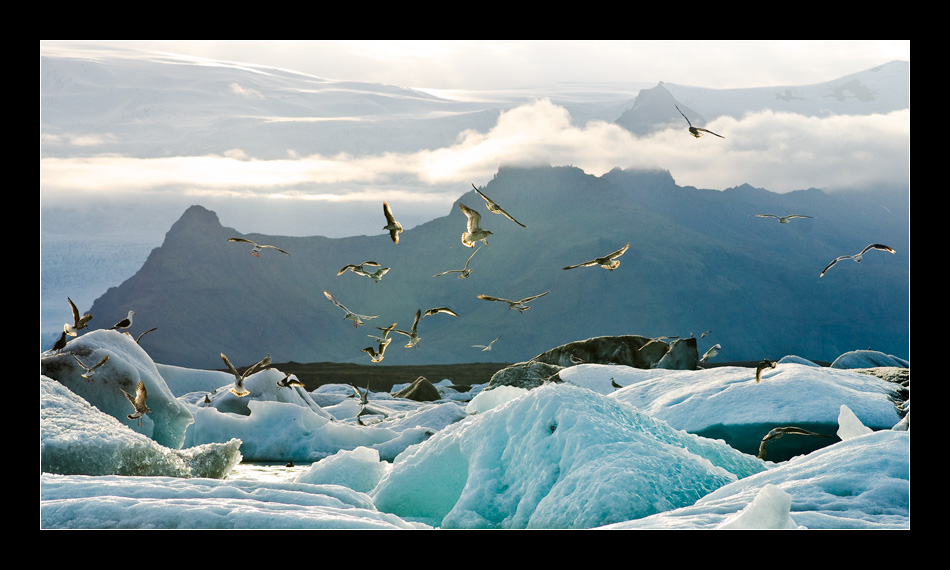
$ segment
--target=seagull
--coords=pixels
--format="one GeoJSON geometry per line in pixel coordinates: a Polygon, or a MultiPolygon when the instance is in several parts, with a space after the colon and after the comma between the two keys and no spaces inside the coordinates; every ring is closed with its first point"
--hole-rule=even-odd
{"type": "Polygon", "coordinates": [[[384,202],[383,207],[385,218],[386,216],[387,224],[381,229],[388,230],[391,238],[394,244],[398,244],[399,240],[399,235],[403,230],[401,225],[394,217],[390,207],[387,202],[384,202]]]}
{"type": "Polygon", "coordinates": [[[147,334],[157,329],[157,327],[153,327],[153,328],[147,330],[140,334],[136,339],[136,343],[139,344],[141,339],[147,334]]]}
{"type": "Polygon", "coordinates": [[[467,223],[466,230],[461,236],[461,241],[464,246],[472,248],[477,241],[482,241],[487,247],[487,237],[493,233],[480,227],[480,215],[477,211],[466,206],[460,202],[459,206],[467,218],[467,223]]]}
{"type": "Polygon", "coordinates": [[[251,254],[256,257],[260,257],[260,252],[265,248],[269,248],[274,249],[289,256],[290,254],[282,249],[275,246],[258,244],[254,241],[243,238],[229,238],[228,241],[233,242],[248,243],[254,246],[253,247],[251,254]]]}
{"type": "Polygon", "coordinates": [[[492,345],[499,339],[501,335],[500,335],[494,339],[487,345],[472,345],[472,347],[481,348],[483,352],[484,351],[489,351],[492,349],[492,345]]]}
{"type": "Polygon", "coordinates": [[[92,315],[88,313],[82,316],[80,316],[79,310],[69,297],[66,297],[73,316],[73,324],[66,323],[64,326],[64,332],[68,335],[74,337],[78,335],[78,331],[87,327],[88,321],[92,319],[92,315]]]}
{"type": "Polygon", "coordinates": [[[721,138],[725,138],[723,136],[708,130],[704,128],[693,127],[691,123],[684,113],[680,110],[679,110],[678,106],[674,105],[680,113],[687,121],[689,125],[689,130],[690,134],[696,138],[702,137],[704,133],[709,133],[721,138]]]}
{"type": "Polygon", "coordinates": [[[119,322],[112,326],[110,330],[114,330],[123,329],[127,334],[127,329],[131,326],[133,321],[134,311],[129,310],[127,317],[119,321],[119,322]]]}
{"type": "Polygon", "coordinates": [[[440,313],[444,313],[449,314],[456,317],[459,317],[459,315],[448,307],[438,307],[436,308],[431,308],[425,311],[422,315],[422,317],[433,315],[440,313]]]}
{"type": "Polygon", "coordinates": [[[384,358],[384,354],[386,349],[393,339],[390,338],[379,339],[380,341],[377,348],[370,346],[360,350],[366,353],[371,357],[372,362],[376,363],[382,361],[384,358]]]}
{"type": "Polygon", "coordinates": [[[61,334],[60,338],[53,344],[52,350],[59,350],[65,347],[67,343],[67,334],[65,330],[61,334]]]}
{"type": "Polygon", "coordinates": [[[514,222],[523,227],[528,227],[523,224],[514,218],[503,209],[499,205],[489,198],[476,187],[472,184],[474,190],[486,201],[486,208],[491,212],[502,215],[514,222]]]}
{"type": "Polygon", "coordinates": [[[286,387],[299,387],[304,388],[305,386],[295,375],[291,374],[286,374],[284,378],[276,383],[279,389],[286,387]]]}
{"type": "Polygon", "coordinates": [[[244,387],[244,382],[253,372],[259,368],[267,368],[271,363],[270,353],[260,361],[247,368],[243,374],[239,373],[224,353],[219,354],[229,370],[235,377],[234,387],[229,390],[237,397],[245,397],[251,393],[244,387]]]}
{"type": "Polygon", "coordinates": [[[526,304],[526,303],[542,296],[546,295],[549,291],[516,301],[484,295],[476,295],[480,299],[508,303],[509,309],[516,309],[521,313],[530,308],[526,304]]]}
{"type": "Polygon", "coordinates": [[[436,277],[444,275],[450,273],[459,273],[459,279],[463,279],[468,277],[472,271],[469,267],[469,263],[476,253],[480,250],[481,246],[479,246],[468,258],[463,269],[453,270],[448,270],[437,274],[432,277],[436,277]]]}
{"type": "Polygon", "coordinates": [[[646,343],[637,350],[642,351],[645,347],[651,344],[660,342],[664,342],[668,340],[674,340],[680,338],[677,336],[657,336],[659,337],[652,338],[646,343]]]}
{"type": "Polygon", "coordinates": [[[761,376],[762,372],[767,369],[773,369],[777,367],[777,363],[768,359],[764,359],[759,362],[756,368],[756,384],[760,384],[761,376]]]}
{"type": "Polygon", "coordinates": [[[104,356],[99,362],[91,367],[87,367],[76,355],[72,355],[77,362],[85,371],[81,376],[88,379],[93,375],[95,371],[108,361],[110,357],[109,355],[104,356]]]}
{"type": "Polygon", "coordinates": [[[366,271],[364,270],[364,266],[380,267],[380,264],[375,261],[365,261],[359,264],[348,264],[338,271],[337,276],[340,276],[348,270],[361,275],[367,275],[366,271]]]}
{"type": "Polygon", "coordinates": [[[895,254],[896,252],[894,249],[886,245],[874,243],[865,247],[860,253],[852,255],[843,255],[838,257],[825,267],[821,272],[820,277],[823,277],[824,274],[839,261],[846,259],[852,259],[856,262],[861,263],[864,254],[873,249],[881,250],[895,254]]]}
{"type": "Polygon", "coordinates": [[[361,315],[353,312],[337,301],[333,297],[328,291],[324,290],[324,295],[334,304],[346,312],[344,319],[353,321],[354,327],[364,324],[364,319],[367,320],[377,318],[377,316],[371,316],[361,315]]]}
{"type": "Polygon", "coordinates": [[[589,267],[598,265],[610,271],[612,271],[620,266],[620,261],[617,259],[626,252],[630,245],[629,243],[617,250],[604,256],[578,264],[567,266],[562,269],[567,270],[579,267],[589,267]]]}
{"type": "Polygon", "coordinates": [[[785,224],[789,223],[789,220],[795,218],[814,218],[810,216],[794,214],[783,216],[779,216],[771,214],[756,214],[755,217],[761,217],[766,218],[770,217],[775,218],[779,221],[779,223],[785,224]]]}
{"type": "Polygon", "coordinates": [[[698,363],[703,364],[708,361],[708,359],[715,357],[721,349],[721,345],[717,343],[707,351],[702,357],[698,363]]]}
{"type": "Polygon", "coordinates": [[[405,347],[408,348],[416,348],[418,343],[422,339],[418,336],[417,329],[421,316],[421,309],[418,309],[413,323],[409,332],[394,328],[393,331],[407,336],[409,340],[405,347]]]}
{"type": "Polygon", "coordinates": [[[824,437],[832,437],[828,435],[809,431],[802,428],[794,427],[781,427],[772,429],[760,442],[758,458],[764,460],[766,456],[766,445],[767,441],[780,438],[786,434],[806,435],[824,437]]]}
{"type": "Polygon", "coordinates": [[[153,411],[146,405],[147,395],[147,391],[144,382],[140,380],[137,385],[135,398],[124,390],[122,390],[132,405],[135,411],[127,416],[130,420],[138,419],[138,425],[142,425],[142,416],[153,411]]]}

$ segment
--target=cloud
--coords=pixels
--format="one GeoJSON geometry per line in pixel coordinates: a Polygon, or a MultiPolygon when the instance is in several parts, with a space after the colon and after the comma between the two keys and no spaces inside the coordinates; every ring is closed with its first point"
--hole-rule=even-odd
{"type": "Polygon", "coordinates": [[[678,184],[719,190],[745,183],[779,192],[812,187],[828,189],[886,183],[905,183],[909,176],[909,109],[881,115],[813,117],[768,111],[749,114],[741,118],[719,117],[706,126],[727,138],[692,138],[684,128],[671,128],[640,138],[614,124],[602,121],[574,124],[567,110],[544,98],[501,113],[495,125],[487,131],[465,130],[453,144],[441,148],[358,156],[348,154],[296,156],[278,160],[255,160],[236,148],[222,155],[133,158],[115,155],[41,159],[41,194],[149,194],[177,192],[194,196],[223,197],[261,196],[312,201],[367,201],[396,190],[416,200],[446,200],[445,189],[457,186],[459,195],[472,184],[490,179],[500,166],[537,164],[574,165],[595,176],[616,168],[658,168],[669,170],[678,184]]]}

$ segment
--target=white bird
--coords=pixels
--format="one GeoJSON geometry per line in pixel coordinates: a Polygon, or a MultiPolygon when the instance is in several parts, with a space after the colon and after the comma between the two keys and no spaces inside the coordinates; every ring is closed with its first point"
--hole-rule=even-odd
{"type": "Polygon", "coordinates": [[[79,310],[69,297],[66,297],[71,310],[73,318],[73,324],[67,323],[64,326],[64,331],[67,335],[75,337],[81,329],[86,328],[88,321],[92,319],[92,315],[87,313],[81,317],[79,310]]]}
{"type": "Polygon", "coordinates": [[[617,258],[621,256],[626,252],[630,245],[629,243],[617,250],[604,256],[592,260],[577,264],[563,267],[564,270],[567,270],[579,267],[589,267],[598,265],[610,271],[612,271],[620,266],[620,262],[617,258]]]}
{"type": "Polygon", "coordinates": [[[138,419],[138,425],[142,425],[142,416],[153,411],[147,406],[147,390],[144,382],[140,380],[137,385],[135,398],[123,389],[120,388],[132,405],[135,411],[127,416],[130,420],[138,419]]]}
{"type": "Polygon", "coordinates": [[[433,315],[440,313],[444,313],[449,314],[456,317],[459,317],[459,315],[451,309],[447,307],[439,307],[435,308],[431,308],[425,311],[422,315],[422,317],[433,315]]]}
{"type": "Polygon", "coordinates": [[[324,290],[323,293],[333,304],[345,311],[346,314],[344,318],[346,320],[351,320],[355,327],[364,324],[364,320],[369,320],[379,317],[377,316],[371,316],[361,315],[353,312],[337,301],[335,299],[328,291],[324,290]]]}
{"type": "Polygon", "coordinates": [[[789,223],[789,220],[795,218],[814,218],[810,216],[794,214],[783,216],[779,216],[771,214],[756,214],[755,217],[761,217],[766,218],[770,217],[775,218],[779,221],[779,223],[785,224],[789,223]]]}
{"type": "Polygon", "coordinates": [[[481,348],[483,352],[484,351],[489,351],[492,349],[492,345],[499,339],[501,335],[500,335],[494,339],[487,345],[479,345],[481,344],[472,345],[472,347],[479,348],[481,348]]]}
{"type": "Polygon", "coordinates": [[[94,373],[98,369],[108,361],[110,357],[109,355],[104,356],[99,362],[91,367],[87,367],[76,355],[72,355],[77,362],[85,371],[81,376],[84,378],[90,378],[94,373]]]}
{"type": "Polygon", "coordinates": [[[769,440],[781,438],[784,434],[787,434],[827,437],[832,437],[829,435],[813,432],[797,427],[792,426],[788,427],[781,427],[772,429],[761,441],[757,458],[765,460],[767,451],[766,447],[769,440]]]}
{"type": "Polygon", "coordinates": [[[338,271],[337,276],[341,275],[347,271],[351,271],[360,275],[366,275],[367,273],[363,266],[379,267],[380,265],[378,262],[369,260],[363,262],[359,264],[348,264],[338,271]]]}
{"type": "Polygon", "coordinates": [[[462,233],[461,238],[462,244],[467,247],[473,247],[477,241],[482,241],[487,247],[487,237],[493,233],[480,227],[480,215],[477,211],[466,206],[460,203],[459,206],[467,218],[467,222],[466,231],[462,233]]]}
{"type": "Polygon", "coordinates": [[[687,116],[677,107],[679,106],[674,105],[680,113],[687,121],[689,125],[689,130],[690,134],[696,138],[702,137],[704,133],[709,133],[721,138],[725,138],[723,136],[703,128],[693,127],[687,116]]]}
{"type": "Polygon", "coordinates": [[[756,384],[760,383],[762,372],[767,369],[773,369],[777,367],[777,363],[768,359],[764,359],[758,363],[756,369],[756,384]]]}
{"type": "Polygon", "coordinates": [[[421,339],[418,335],[417,329],[421,316],[421,309],[418,309],[413,323],[409,332],[398,329],[392,329],[392,332],[403,334],[409,338],[408,343],[404,346],[407,348],[416,348],[421,339]]]}
{"type": "Polygon", "coordinates": [[[382,229],[384,230],[388,230],[393,243],[398,244],[399,240],[399,235],[403,230],[401,225],[395,218],[390,207],[387,202],[384,202],[383,207],[384,213],[387,223],[382,229]]]}
{"type": "Polygon", "coordinates": [[[473,187],[478,194],[485,200],[487,209],[492,212],[506,217],[512,221],[523,227],[527,227],[522,223],[515,219],[495,202],[489,198],[476,187],[472,184],[473,187]]]}
{"type": "Polygon", "coordinates": [[[388,335],[393,331],[397,323],[393,323],[388,327],[375,327],[383,332],[383,336],[379,337],[372,335],[366,335],[377,340],[378,345],[375,349],[371,346],[363,349],[360,351],[367,353],[371,358],[372,362],[379,362],[383,360],[386,349],[392,340],[388,335]]]}
{"type": "Polygon", "coordinates": [[[261,252],[265,248],[270,248],[289,256],[290,254],[286,251],[278,247],[271,245],[259,244],[251,240],[243,238],[229,238],[228,242],[248,243],[253,246],[251,253],[254,257],[259,257],[261,252]]]}
{"type": "Polygon", "coordinates": [[[503,302],[509,304],[509,309],[517,309],[521,313],[530,308],[525,304],[531,301],[545,295],[550,292],[546,290],[546,292],[516,301],[485,295],[477,295],[478,298],[483,300],[503,302]]]}
{"type": "Polygon", "coordinates": [[[479,246],[469,257],[464,265],[463,269],[453,270],[448,270],[434,275],[433,277],[436,277],[448,274],[449,273],[459,273],[459,279],[463,279],[468,277],[472,271],[469,267],[469,263],[476,253],[480,250],[481,246],[479,246]]]}
{"type": "Polygon", "coordinates": [[[699,361],[700,365],[705,363],[711,358],[715,357],[721,350],[721,345],[717,343],[712,347],[708,350],[706,352],[699,361]]]}
{"type": "Polygon", "coordinates": [[[820,277],[823,277],[824,274],[839,261],[846,259],[851,259],[859,263],[862,261],[864,255],[870,250],[875,249],[880,250],[894,254],[897,252],[894,249],[886,245],[874,243],[865,247],[860,253],[852,255],[843,255],[838,257],[825,267],[821,272],[820,277]]]}
{"type": "Polygon", "coordinates": [[[259,368],[263,369],[267,367],[271,364],[271,358],[269,354],[260,361],[252,365],[245,370],[243,374],[238,372],[224,353],[221,353],[220,355],[224,363],[235,378],[234,386],[230,390],[236,397],[245,397],[251,393],[244,387],[244,381],[259,368]]]}
{"type": "Polygon", "coordinates": [[[121,320],[112,326],[110,330],[114,330],[123,329],[126,333],[128,328],[132,325],[134,313],[134,311],[129,310],[127,317],[121,320]]]}

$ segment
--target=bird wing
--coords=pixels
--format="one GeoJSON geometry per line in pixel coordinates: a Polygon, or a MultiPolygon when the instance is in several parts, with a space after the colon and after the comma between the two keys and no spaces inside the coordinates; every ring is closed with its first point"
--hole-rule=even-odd
{"type": "Polygon", "coordinates": [[[523,299],[518,302],[520,303],[525,303],[545,295],[549,293],[549,291],[546,291],[546,292],[532,296],[523,299]]]}
{"type": "Polygon", "coordinates": [[[387,202],[384,202],[383,207],[385,217],[389,225],[395,223],[395,219],[391,209],[387,202]]]}
{"type": "Polygon", "coordinates": [[[599,264],[597,260],[591,260],[585,262],[564,267],[561,269],[567,270],[580,267],[586,267],[595,265],[599,264]]]}
{"type": "Polygon", "coordinates": [[[324,290],[324,295],[334,304],[346,312],[351,314],[351,311],[343,305],[336,300],[328,291],[324,290]]]}
{"type": "Polygon", "coordinates": [[[720,138],[725,138],[725,137],[709,130],[704,128],[696,128],[696,130],[702,131],[711,134],[720,138]]]}
{"type": "Polygon", "coordinates": [[[870,244],[863,249],[862,254],[863,254],[872,249],[876,249],[888,252],[895,254],[896,252],[894,249],[884,244],[874,243],[875,244],[870,244]]]}
{"type": "Polygon", "coordinates": [[[80,322],[81,316],[78,309],[74,304],[68,296],[67,299],[73,315],[73,319],[74,323],[78,324],[80,322]]]}
{"type": "Polygon", "coordinates": [[[446,313],[457,317],[460,316],[448,307],[439,307],[437,308],[432,308],[427,310],[422,316],[427,316],[434,315],[440,313],[446,313]]]}
{"type": "Polygon", "coordinates": [[[769,214],[756,214],[755,217],[761,217],[765,218],[769,217],[778,218],[778,216],[777,215],[769,214]]]}
{"type": "Polygon", "coordinates": [[[433,275],[433,277],[436,277],[445,275],[449,273],[456,273],[454,272],[462,273],[466,270],[463,269],[459,269],[461,270],[449,270],[433,275]]]}
{"type": "Polygon", "coordinates": [[[619,249],[611,253],[606,256],[607,259],[614,259],[624,254],[628,249],[630,245],[628,242],[626,245],[619,249]]]}
{"type": "Polygon", "coordinates": [[[514,222],[523,227],[528,227],[523,224],[514,218],[498,204],[489,198],[479,190],[473,185],[473,187],[478,194],[486,201],[486,205],[490,211],[493,211],[502,215],[514,222]]]}
{"type": "Polygon", "coordinates": [[[471,233],[480,227],[480,215],[477,211],[470,208],[460,203],[460,207],[463,212],[467,218],[467,231],[471,233]]]}
{"type": "Polygon", "coordinates": [[[153,327],[145,331],[139,335],[136,339],[136,343],[138,344],[142,338],[143,337],[147,334],[157,329],[157,327],[153,327]]]}
{"type": "Polygon", "coordinates": [[[147,399],[147,390],[144,382],[140,380],[137,386],[136,391],[136,396],[133,402],[134,406],[137,410],[144,407],[147,399]]]}
{"type": "Polygon", "coordinates": [[[240,379],[241,377],[236,368],[232,364],[228,358],[223,352],[220,355],[224,363],[229,370],[236,378],[240,379]]]}
{"type": "Polygon", "coordinates": [[[840,256],[835,259],[826,266],[822,271],[820,275],[822,278],[824,274],[839,261],[843,259],[849,258],[852,257],[847,255],[845,256],[840,256]]]}
{"type": "Polygon", "coordinates": [[[691,123],[687,116],[679,109],[677,105],[673,104],[676,108],[684,118],[685,119],[686,119],[690,127],[692,127],[691,123]]]}
{"type": "Polygon", "coordinates": [[[271,245],[263,245],[259,247],[266,248],[271,248],[276,250],[289,256],[290,254],[286,251],[278,247],[271,245]]]}
{"type": "Polygon", "coordinates": [[[229,238],[228,241],[231,242],[235,242],[248,243],[257,246],[258,244],[248,239],[242,238],[229,238]]]}
{"type": "Polygon", "coordinates": [[[481,294],[480,293],[477,297],[484,300],[493,301],[505,302],[506,303],[513,304],[514,302],[510,300],[481,294]]]}

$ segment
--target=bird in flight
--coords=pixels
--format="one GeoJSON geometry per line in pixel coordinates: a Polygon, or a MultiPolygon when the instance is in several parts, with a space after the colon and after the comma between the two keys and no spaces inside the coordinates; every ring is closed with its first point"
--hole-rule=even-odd
{"type": "Polygon", "coordinates": [[[493,213],[505,216],[512,221],[523,227],[527,227],[522,223],[515,219],[495,202],[489,198],[476,187],[472,183],[473,189],[486,201],[486,208],[493,213]]]}
{"type": "Polygon", "coordinates": [[[436,277],[448,274],[449,273],[459,273],[459,279],[463,279],[468,277],[472,271],[469,267],[469,263],[476,253],[480,250],[481,246],[478,247],[469,257],[464,265],[463,269],[452,270],[448,270],[434,275],[433,277],[436,277]]]}
{"type": "Polygon", "coordinates": [[[440,313],[445,313],[459,318],[459,315],[451,309],[447,307],[438,307],[436,308],[431,308],[425,311],[422,315],[423,318],[427,316],[434,315],[440,313]]]}
{"type": "Polygon", "coordinates": [[[479,348],[481,348],[483,352],[484,351],[489,351],[492,349],[492,345],[498,340],[499,340],[501,335],[500,335],[494,339],[487,345],[479,345],[481,344],[472,345],[472,347],[479,348]]]}
{"type": "Polygon", "coordinates": [[[383,336],[379,337],[372,335],[367,335],[377,340],[378,345],[375,349],[371,346],[363,349],[360,351],[367,353],[371,358],[372,362],[379,362],[383,360],[385,351],[392,340],[388,335],[393,331],[397,323],[394,323],[387,327],[375,327],[383,332],[383,336]]]}
{"type": "Polygon", "coordinates": [[[503,302],[509,304],[509,309],[517,309],[521,313],[530,308],[526,303],[545,295],[550,292],[546,290],[546,292],[528,297],[517,301],[485,295],[477,295],[478,298],[483,300],[503,302]]]}
{"type": "Polygon", "coordinates": [[[894,249],[884,244],[872,243],[865,247],[860,253],[851,255],[843,255],[838,257],[826,266],[821,272],[820,277],[823,277],[824,274],[839,261],[846,259],[851,259],[859,263],[862,261],[864,254],[873,249],[879,250],[895,254],[896,252],[894,249]]]}
{"type": "Polygon", "coordinates": [[[414,321],[409,332],[393,328],[392,331],[407,336],[409,339],[405,347],[408,348],[416,348],[418,343],[421,339],[418,335],[417,329],[422,313],[421,309],[417,309],[414,321]]]}
{"type": "Polygon", "coordinates": [[[771,440],[780,438],[786,434],[803,435],[825,437],[832,437],[828,435],[814,432],[797,427],[792,426],[788,427],[781,427],[772,429],[761,441],[757,458],[765,460],[767,451],[767,442],[771,440]]]}
{"type": "Polygon", "coordinates": [[[279,390],[284,387],[299,387],[304,388],[305,386],[295,375],[287,373],[284,378],[276,383],[279,390]]]}
{"type": "Polygon", "coordinates": [[[789,223],[789,220],[795,218],[812,218],[812,216],[794,214],[783,216],[779,216],[771,214],[756,214],[755,217],[761,217],[766,218],[770,217],[775,218],[779,221],[779,223],[785,224],[789,223]]]}
{"type": "Polygon", "coordinates": [[[354,323],[354,327],[364,324],[364,320],[369,320],[378,317],[376,316],[368,316],[355,313],[337,301],[328,291],[324,290],[323,293],[330,301],[347,313],[343,319],[350,320],[354,323]]]}
{"type": "Polygon", "coordinates": [[[467,218],[467,223],[466,230],[461,236],[461,243],[467,247],[473,247],[477,241],[482,241],[487,247],[487,237],[493,233],[480,227],[480,214],[475,210],[470,208],[460,202],[459,206],[467,218]]]}
{"type": "Polygon", "coordinates": [[[265,248],[274,249],[289,256],[290,254],[282,249],[272,245],[258,244],[251,240],[243,238],[229,238],[228,242],[244,243],[248,243],[253,246],[251,253],[254,257],[259,257],[261,251],[265,248]]]}
{"type": "Polygon", "coordinates": [[[123,389],[121,389],[134,408],[134,413],[127,415],[128,419],[133,420],[137,419],[140,427],[143,423],[141,419],[143,415],[153,411],[147,406],[147,390],[144,382],[140,380],[137,385],[136,390],[136,394],[134,397],[123,389]]]}
{"type": "Polygon", "coordinates": [[[756,368],[756,384],[760,384],[761,376],[762,372],[767,369],[773,369],[777,367],[777,363],[768,359],[764,359],[759,362],[756,368]]]}
{"type": "Polygon", "coordinates": [[[699,364],[703,364],[707,362],[711,358],[715,357],[719,353],[721,349],[721,345],[717,343],[712,347],[708,350],[706,352],[702,357],[699,362],[699,364]]]}
{"type": "Polygon", "coordinates": [[[86,366],[76,355],[72,355],[77,362],[85,371],[81,376],[84,378],[89,379],[94,373],[98,369],[108,361],[110,357],[109,355],[104,356],[99,362],[91,367],[86,366]]]}
{"type": "Polygon", "coordinates": [[[687,121],[689,126],[689,130],[690,134],[696,138],[703,137],[704,133],[708,133],[721,138],[726,138],[722,136],[707,129],[703,128],[693,127],[687,116],[677,107],[679,106],[674,105],[680,113],[687,121]]]}
{"type": "Polygon", "coordinates": [[[263,369],[271,365],[271,358],[270,353],[261,360],[247,368],[243,374],[239,373],[224,353],[221,353],[220,355],[224,363],[235,378],[234,386],[229,391],[238,397],[245,397],[251,393],[244,387],[244,381],[255,372],[258,368],[263,369]]]}
{"type": "Polygon", "coordinates": [[[626,252],[630,245],[629,243],[621,248],[605,256],[581,263],[564,267],[562,269],[567,270],[579,267],[589,267],[598,265],[610,271],[612,271],[620,266],[620,261],[617,259],[626,252]]]}
{"type": "Polygon", "coordinates": [[[66,297],[73,316],[73,324],[67,323],[64,326],[64,331],[67,335],[75,337],[81,329],[87,328],[88,321],[92,319],[92,315],[87,313],[81,317],[79,310],[69,297],[66,297]]]}
{"type": "Polygon", "coordinates": [[[357,274],[362,275],[368,275],[367,271],[364,268],[364,266],[379,267],[380,265],[378,262],[369,260],[358,264],[348,264],[338,271],[337,276],[341,275],[347,271],[351,271],[357,274]]]}
{"type": "Polygon", "coordinates": [[[394,244],[398,244],[399,240],[399,235],[403,230],[401,225],[395,218],[390,207],[387,202],[384,202],[383,209],[387,224],[381,229],[388,230],[391,238],[394,244]]]}

